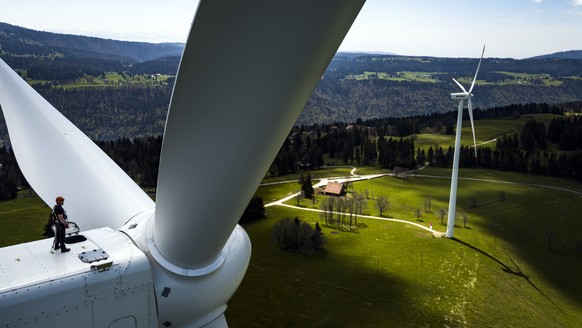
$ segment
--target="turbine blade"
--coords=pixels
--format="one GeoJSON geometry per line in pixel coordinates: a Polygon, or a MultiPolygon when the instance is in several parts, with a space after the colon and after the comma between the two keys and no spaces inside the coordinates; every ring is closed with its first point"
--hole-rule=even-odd
{"type": "Polygon", "coordinates": [[[472,131],[474,143],[474,147],[475,157],[476,159],[477,157],[476,138],[474,125],[473,114],[471,98],[470,96],[468,99],[468,109],[470,120],[472,131]]]}
{"type": "Polygon", "coordinates": [[[217,0],[200,2],[180,65],[168,115],[163,142],[157,188],[155,222],[153,232],[154,242],[160,253],[172,263],[189,268],[203,268],[216,260],[272,161],[318,82],[361,8],[365,0],[336,0],[262,1],[217,0]]]}
{"type": "Polygon", "coordinates": [[[119,228],[134,215],[144,210],[151,209],[154,205],[153,201],[104,153],[82,132],[69,121],[12,70],[4,61],[0,60],[0,103],[7,125],[12,146],[20,168],[28,182],[45,203],[52,207],[55,203],[55,198],[60,195],[66,198],[65,206],[70,220],[75,222],[84,230],[103,227],[119,228]]]}
{"type": "Polygon", "coordinates": [[[481,58],[480,58],[476,72],[474,77],[470,88],[468,93],[471,93],[475,84],[475,83],[477,79],[478,74],[483,57],[485,49],[485,44],[482,51],[482,53],[481,58]]]}
{"type": "Polygon", "coordinates": [[[452,79],[461,89],[464,93],[467,93],[466,89],[464,88],[462,84],[459,83],[456,79],[452,78],[452,79]]]}

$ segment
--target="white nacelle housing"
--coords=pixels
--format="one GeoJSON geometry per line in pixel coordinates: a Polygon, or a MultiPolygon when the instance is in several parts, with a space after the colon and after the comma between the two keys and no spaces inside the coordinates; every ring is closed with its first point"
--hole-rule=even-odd
{"type": "Polygon", "coordinates": [[[150,266],[146,257],[125,234],[106,228],[87,231],[83,235],[87,240],[66,245],[72,250],[68,253],[50,252],[53,239],[47,239],[8,247],[0,249],[0,327],[158,327],[154,288],[150,266]]]}

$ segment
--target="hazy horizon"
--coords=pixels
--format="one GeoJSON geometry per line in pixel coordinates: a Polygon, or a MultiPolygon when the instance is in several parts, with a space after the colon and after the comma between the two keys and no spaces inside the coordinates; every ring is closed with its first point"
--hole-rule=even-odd
{"type": "MultiPolygon", "coordinates": [[[[402,55],[444,57],[479,57],[483,43],[487,45],[486,57],[509,58],[519,59],[564,51],[582,49],[582,0],[563,0],[559,1],[539,0],[495,0],[484,2],[473,0],[445,0],[437,2],[426,0],[418,0],[405,3],[393,0],[368,0],[340,48],[339,52],[388,52],[402,55]]],[[[49,2],[38,0],[24,0],[4,3],[0,16],[0,21],[27,28],[50,32],[88,36],[125,41],[157,43],[185,42],[199,1],[174,0],[171,5],[152,0],[129,0],[118,2],[113,0],[93,1],[54,0],[49,2]]]]}

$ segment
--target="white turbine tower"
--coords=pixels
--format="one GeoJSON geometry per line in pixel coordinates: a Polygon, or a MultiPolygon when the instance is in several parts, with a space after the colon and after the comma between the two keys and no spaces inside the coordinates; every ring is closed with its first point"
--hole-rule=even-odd
{"type": "Polygon", "coordinates": [[[467,104],[472,130],[474,145],[475,158],[477,157],[476,140],[475,134],[471,98],[474,96],[471,93],[474,87],[485,50],[485,45],[483,48],[481,57],[478,64],[477,69],[469,90],[468,92],[458,81],[453,78],[453,80],[460,88],[463,92],[455,93],[451,93],[451,98],[454,100],[459,100],[454,153],[449,203],[446,237],[449,238],[453,238],[456,213],[457,187],[458,183],[458,174],[459,166],[460,148],[462,121],[465,99],[467,104]]]}
{"type": "Polygon", "coordinates": [[[165,128],[155,203],[106,155],[86,136],[37,93],[0,59],[0,101],[17,161],[28,182],[45,203],[52,206],[57,195],[65,196],[67,213],[83,230],[82,237],[69,245],[71,252],[51,254],[49,239],[0,248],[0,327],[226,327],[226,304],[244,277],[250,258],[250,239],[237,222],[269,166],[363,5],[365,0],[305,0],[283,1],[261,0],[202,0],[199,4],[179,67],[165,128]]]}

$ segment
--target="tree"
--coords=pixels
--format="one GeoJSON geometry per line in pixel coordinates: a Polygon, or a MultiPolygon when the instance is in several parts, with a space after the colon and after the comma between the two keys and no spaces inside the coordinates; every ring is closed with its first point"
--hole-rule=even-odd
{"type": "Polygon", "coordinates": [[[466,224],[468,223],[469,218],[467,214],[465,213],[463,213],[461,217],[463,221],[463,228],[466,228],[466,224]]]}
{"type": "Polygon", "coordinates": [[[265,218],[265,213],[264,204],[262,198],[255,195],[250,201],[245,210],[243,214],[239,220],[239,223],[250,223],[258,221],[265,218]]]}
{"type": "Polygon", "coordinates": [[[440,218],[441,224],[444,224],[443,220],[445,215],[446,215],[447,211],[443,208],[439,208],[438,213],[438,214],[440,218]]]}
{"type": "Polygon", "coordinates": [[[378,196],[378,197],[375,204],[380,214],[380,216],[383,216],[383,212],[388,210],[389,206],[389,203],[386,196],[378,196]]]}
{"type": "Polygon", "coordinates": [[[296,216],[294,219],[284,218],[275,223],[273,231],[276,240],[280,250],[299,253],[305,255],[317,251],[323,250],[324,239],[323,238],[323,234],[318,224],[316,224],[316,229],[313,229],[309,224],[302,221],[296,216]]]}
{"type": "Polygon", "coordinates": [[[312,208],[315,208],[315,204],[317,203],[318,199],[318,197],[314,195],[313,195],[311,199],[312,201],[312,208]]]}
{"type": "Polygon", "coordinates": [[[310,199],[312,198],[314,194],[314,190],[312,184],[312,182],[309,171],[304,174],[304,172],[301,172],[299,179],[299,183],[301,186],[301,190],[303,194],[304,197],[310,199]]]}
{"type": "Polygon", "coordinates": [[[319,208],[323,211],[320,213],[320,217],[324,218],[325,222],[328,226],[332,224],[333,214],[335,203],[335,198],[331,197],[324,197],[320,202],[319,208]]]}
{"type": "Polygon", "coordinates": [[[43,232],[42,236],[43,236],[47,238],[51,238],[55,236],[55,232],[52,230],[53,222],[52,211],[50,215],[49,213],[48,219],[46,223],[43,228],[43,232]]]}
{"type": "Polygon", "coordinates": [[[415,214],[417,221],[420,221],[420,217],[422,217],[422,212],[420,208],[416,208],[415,210],[415,214]]]}
{"type": "Polygon", "coordinates": [[[426,213],[431,213],[431,196],[428,196],[424,198],[424,209],[426,213]]]}

